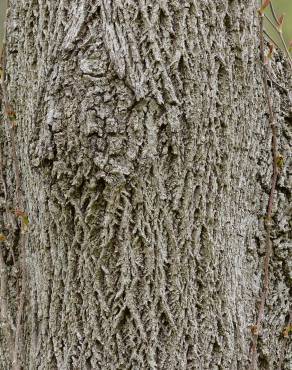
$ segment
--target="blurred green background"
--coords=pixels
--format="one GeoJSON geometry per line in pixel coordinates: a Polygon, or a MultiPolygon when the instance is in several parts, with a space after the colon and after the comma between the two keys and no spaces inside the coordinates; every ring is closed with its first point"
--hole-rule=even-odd
{"type": "MultiPolygon", "coordinates": [[[[283,34],[288,44],[292,37],[292,0],[273,0],[274,7],[276,11],[279,16],[284,13],[285,14],[283,30],[283,34]]],[[[6,12],[7,0],[0,0],[0,51],[2,47],[3,37],[4,21],[6,12]]],[[[280,42],[274,32],[270,26],[266,25],[267,30],[274,40],[275,40],[279,46],[280,42]]],[[[57,0],[51,0],[54,1],[59,1],[57,0]]]]}
{"type": "MultiPolygon", "coordinates": [[[[292,0],[272,0],[272,3],[276,12],[277,16],[282,16],[280,15],[284,14],[283,33],[284,38],[288,46],[289,43],[292,39],[292,0]]],[[[269,24],[266,20],[265,22],[265,27],[268,33],[277,44],[278,45],[282,48],[282,46],[281,42],[278,37],[277,34],[269,24]]],[[[270,11],[267,11],[267,15],[268,15],[270,19],[273,19],[270,11]]]]}

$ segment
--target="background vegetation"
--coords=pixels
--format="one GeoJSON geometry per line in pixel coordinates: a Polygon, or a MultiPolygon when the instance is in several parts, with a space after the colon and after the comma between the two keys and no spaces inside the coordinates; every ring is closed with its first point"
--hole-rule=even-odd
{"type": "MultiPolygon", "coordinates": [[[[272,2],[276,12],[278,16],[284,15],[283,35],[288,46],[289,43],[292,39],[292,0],[273,0],[272,2]]],[[[269,22],[265,22],[265,26],[269,35],[273,38],[278,45],[282,47],[281,43],[276,33],[273,29],[268,23],[269,22]]],[[[267,15],[272,19],[270,11],[267,11],[267,15]]]]}

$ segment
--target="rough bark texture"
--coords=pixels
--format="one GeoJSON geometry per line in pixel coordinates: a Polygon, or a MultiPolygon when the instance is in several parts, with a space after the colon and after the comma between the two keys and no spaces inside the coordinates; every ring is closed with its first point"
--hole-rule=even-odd
{"type": "MultiPolygon", "coordinates": [[[[265,238],[264,221],[271,181],[271,134],[267,118],[259,50],[257,1],[151,0],[95,0],[27,1],[11,0],[8,16],[6,78],[9,100],[17,115],[16,143],[21,175],[21,203],[16,205],[14,162],[11,147],[11,132],[7,124],[0,126],[4,172],[8,195],[5,202],[3,184],[1,225],[8,238],[2,242],[0,360],[0,369],[11,369],[14,355],[15,368],[52,370],[59,369],[166,369],[247,369],[250,360],[251,326],[256,321],[258,300],[261,292],[265,238]],[[28,213],[30,221],[28,234],[20,234],[11,212],[5,212],[6,203],[10,210],[19,207],[28,213]],[[20,291],[24,296],[24,310],[20,309],[20,291]],[[20,321],[15,355],[17,316],[20,321]]],[[[288,246],[291,241],[291,158],[287,155],[292,134],[290,104],[285,63],[277,62],[271,71],[272,77],[286,88],[282,89],[272,83],[272,95],[277,121],[280,150],[286,159],[277,188],[277,203],[275,207],[270,288],[258,351],[258,369],[288,369],[291,364],[287,340],[282,334],[289,315],[289,290],[292,280],[288,246]]]]}

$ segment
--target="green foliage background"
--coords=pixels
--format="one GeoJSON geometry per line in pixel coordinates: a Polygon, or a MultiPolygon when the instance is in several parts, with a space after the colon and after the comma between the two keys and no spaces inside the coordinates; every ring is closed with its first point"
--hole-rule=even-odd
{"type": "MultiPolygon", "coordinates": [[[[283,33],[287,43],[292,39],[292,0],[273,0],[274,7],[278,15],[285,14],[284,23],[283,33]]],[[[7,4],[7,0],[0,0],[0,51],[1,51],[3,39],[4,22],[6,11],[7,4]]],[[[266,25],[267,30],[272,37],[276,41],[279,46],[280,42],[274,32],[270,26],[266,25]]],[[[54,1],[59,1],[57,0],[51,0],[54,1]]],[[[209,0],[212,1],[214,0],[209,0]]]]}
{"type": "MultiPolygon", "coordinates": [[[[273,0],[272,2],[274,6],[274,8],[278,16],[284,14],[283,35],[285,39],[287,44],[292,40],[292,0],[273,0]]],[[[269,22],[265,22],[265,26],[269,35],[273,38],[278,45],[282,47],[281,43],[276,33],[273,29],[268,23],[269,22]]],[[[272,20],[272,17],[270,11],[269,12],[268,10],[267,14],[272,20]]]]}

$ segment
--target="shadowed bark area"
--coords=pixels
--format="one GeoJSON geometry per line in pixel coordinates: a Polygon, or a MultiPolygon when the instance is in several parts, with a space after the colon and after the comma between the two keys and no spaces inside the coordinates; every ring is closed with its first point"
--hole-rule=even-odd
{"type": "MultiPolygon", "coordinates": [[[[6,77],[8,99],[17,114],[16,143],[21,175],[21,207],[30,217],[29,231],[22,235],[15,220],[13,226],[5,207],[16,209],[15,178],[9,126],[2,125],[3,176],[8,195],[6,200],[3,186],[1,226],[8,228],[1,259],[1,299],[8,312],[2,311],[3,328],[0,332],[0,367],[9,369],[16,351],[15,369],[148,369],[247,369],[250,360],[251,326],[255,322],[262,281],[262,265],[265,248],[264,216],[269,194],[272,165],[270,139],[258,46],[256,2],[186,0],[92,1],[88,0],[23,2],[11,0],[8,20],[6,77]],[[16,331],[21,292],[25,295],[18,337],[16,331]]],[[[271,284],[258,351],[260,369],[275,369],[281,360],[283,369],[289,368],[288,346],[282,332],[288,322],[291,269],[288,246],[291,235],[291,158],[287,157],[278,185],[273,237],[274,253],[271,265],[271,284]]],[[[280,60],[274,67],[275,78],[286,88],[273,89],[273,100],[277,117],[280,148],[286,159],[291,139],[291,116],[286,67],[280,60]]]]}

